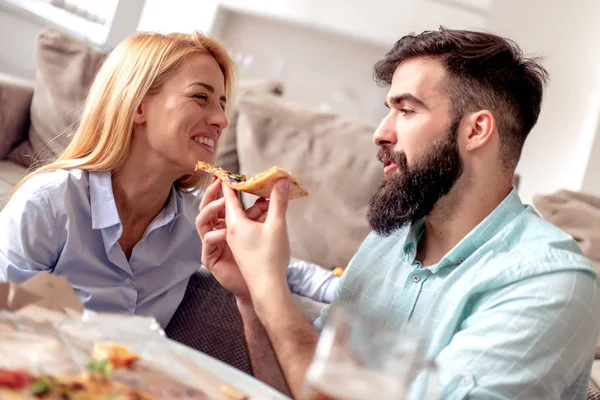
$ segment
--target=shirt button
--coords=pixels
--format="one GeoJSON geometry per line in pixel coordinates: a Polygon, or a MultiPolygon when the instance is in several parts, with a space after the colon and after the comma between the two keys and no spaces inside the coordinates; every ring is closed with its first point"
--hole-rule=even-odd
{"type": "Polygon", "coordinates": [[[124,282],[128,285],[132,283],[130,282],[132,282],[130,278],[126,278],[124,282]]]}
{"type": "Polygon", "coordinates": [[[410,251],[410,254],[413,255],[415,254],[415,249],[413,246],[410,251]]]}
{"type": "Polygon", "coordinates": [[[462,379],[461,377],[460,383],[461,385],[466,386],[470,384],[471,382],[470,378],[468,377],[463,377],[462,379]]]}
{"type": "Polygon", "coordinates": [[[418,282],[420,281],[420,276],[418,275],[413,275],[412,278],[413,282],[417,283],[418,282]]]}
{"type": "Polygon", "coordinates": [[[129,315],[130,313],[128,311],[124,310],[125,311],[120,312],[125,315],[129,315]]]}
{"type": "Polygon", "coordinates": [[[458,263],[461,264],[464,262],[464,258],[459,258],[458,263]]]}

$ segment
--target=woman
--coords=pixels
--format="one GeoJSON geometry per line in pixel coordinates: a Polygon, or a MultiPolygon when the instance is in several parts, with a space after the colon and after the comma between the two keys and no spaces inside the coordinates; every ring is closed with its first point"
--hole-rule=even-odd
{"type": "Polygon", "coordinates": [[[233,83],[233,64],[225,48],[212,39],[197,33],[167,35],[144,33],[131,36],[114,49],[99,71],[91,87],[79,126],[70,144],[58,159],[27,176],[15,189],[9,202],[0,214],[0,279],[19,283],[42,271],[66,276],[86,307],[92,310],[154,316],[163,327],[167,325],[183,297],[189,278],[200,267],[201,243],[193,222],[197,214],[197,197],[193,193],[202,186],[205,177],[194,171],[197,161],[213,161],[217,141],[228,123],[225,108],[233,83]]]}

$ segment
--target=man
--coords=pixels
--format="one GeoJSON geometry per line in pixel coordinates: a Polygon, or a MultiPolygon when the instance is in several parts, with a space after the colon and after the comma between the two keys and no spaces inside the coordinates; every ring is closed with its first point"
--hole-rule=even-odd
{"type": "MultiPolygon", "coordinates": [[[[515,399],[584,398],[599,328],[600,299],[596,272],[570,236],[539,218],[532,209],[523,205],[511,183],[526,137],[538,119],[547,72],[535,60],[524,58],[515,43],[487,33],[443,29],[402,37],[375,67],[376,79],[390,85],[386,103],[390,110],[374,134],[385,176],[380,188],[372,195],[368,218],[373,230],[353,258],[340,283],[339,300],[353,296],[361,307],[386,314],[388,324],[415,323],[432,340],[427,354],[437,361],[446,396],[454,398],[515,399]]],[[[290,252],[285,217],[288,190],[284,181],[277,184],[269,201],[244,213],[233,191],[216,181],[207,189],[196,224],[203,240],[203,262],[221,283],[236,296],[245,329],[255,375],[279,388],[275,365],[279,364],[292,395],[298,395],[319,335],[295,305],[285,281],[290,252]]]]}

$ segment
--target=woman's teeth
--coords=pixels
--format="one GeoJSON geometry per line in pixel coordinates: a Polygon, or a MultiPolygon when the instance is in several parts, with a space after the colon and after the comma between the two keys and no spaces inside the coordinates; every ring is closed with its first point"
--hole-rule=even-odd
{"type": "Polygon", "coordinates": [[[208,138],[199,136],[192,139],[199,144],[204,144],[211,148],[214,148],[215,141],[216,140],[208,138]]]}

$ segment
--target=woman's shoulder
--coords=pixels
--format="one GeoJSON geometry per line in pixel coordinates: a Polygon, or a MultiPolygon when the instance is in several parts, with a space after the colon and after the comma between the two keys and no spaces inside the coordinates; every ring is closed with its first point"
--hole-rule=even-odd
{"type": "Polygon", "coordinates": [[[88,184],[88,173],[80,169],[59,169],[51,171],[45,172],[32,175],[15,193],[13,197],[24,200],[34,197],[55,198],[64,198],[78,192],[87,192],[88,184]]]}

